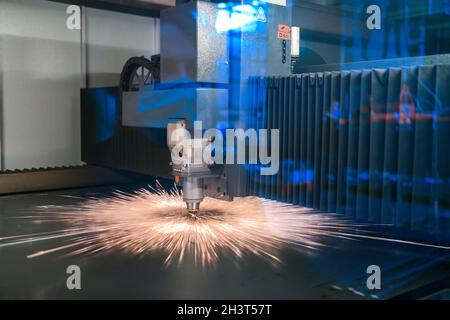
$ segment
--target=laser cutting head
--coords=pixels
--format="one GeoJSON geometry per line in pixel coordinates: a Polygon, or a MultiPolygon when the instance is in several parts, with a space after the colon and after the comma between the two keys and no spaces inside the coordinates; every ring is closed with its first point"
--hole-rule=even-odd
{"type": "Polygon", "coordinates": [[[204,179],[212,175],[210,168],[212,163],[210,158],[205,158],[204,149],[209,146],[209,141],[205,139],[191,139],[191,135],[186,128],[186,122],[183,120],[178,120],[177,122],[169,124],[167,128],[167,143],[171,153],[171,163],[173,175],[181,177],[183,181],[183,199],[189,212],[195,214],[200,208],[200,204],[203,200],[204,196],[204,179]]]}

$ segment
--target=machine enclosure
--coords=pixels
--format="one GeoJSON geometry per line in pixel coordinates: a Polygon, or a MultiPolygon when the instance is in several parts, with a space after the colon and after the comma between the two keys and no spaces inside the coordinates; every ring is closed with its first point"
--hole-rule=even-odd
{"type": "Polygon", "coordinates": [[[228,90],[223,88],[202,88],[182,87],[167,89],[154,89],[153,87],[141,92],[123,92],[122,101],[124,106],[122,120],[122,126],[137,127],[166,128],[169,123],[176,119],[185,119],[191,128],[194,121],[202,121],[204,128],[219,128],[228,126],[228,90]]]}
{"type": "Polygon", "coordinates": [[[219,83],[228,83],[229,77],[229,67],[227,43],[227,34],[217,32],[215,27],[218,10],[216,3],[194,1],[161,11],[160,35],[161,43],[161,83],[195,83],[200,82],[212,84],[219,83]]]}
{"type": "MultiPolygon", "coordinates": [[[[217,28],[217,21],[220,9],[217,4],[207,2],[197,1],[183,4],[161,11],[161,84],[134,92],[123,92],[119,94],[112,134],[110,138],[99,142],[94,132],[104,127],[106,121],[109,128],[110,110],[108,117],[100,119],[98,113],[106,107],[101,105],[89,105],[106,102],[96,97],[100,92],[86,92],[85,118],[87,131],[84,135],[83,158],[86,162],[129,170],[156,176],[170,176],[170,154],[166,144],[165,128],[172,119],[185,119],[188,129],[193,127],[193,121],[198,120],[203,121],[203,129],[245,128],[249,122],[249,108],[248,79],[252,76],[281,76],[290,74],[290,40],[279,39],[278,30],[281,25],[290,27],[291,21],[290,10],[284,6],[262,3],[260,7],[253,7],[258,11],[263,10],[264,18],[234,30],[222,32],[217,28]]],[[[218,177],[210,190],[227,190],[231,196],[245,195],[247,191],[247,173],[243,165],[226,165],[223,174],[218,177]]],[[[229,7],[225,10],[237,10],[229,7]]]]}

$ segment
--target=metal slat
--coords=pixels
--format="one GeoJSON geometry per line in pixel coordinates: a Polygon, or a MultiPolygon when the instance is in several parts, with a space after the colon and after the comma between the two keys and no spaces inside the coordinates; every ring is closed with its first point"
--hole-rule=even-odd
{"type": "Polygon", "coordinates": [[[333,72],[331,82],[331,92],[330,123],[329,155],[329,168],[328,191],[328,211],[335,212],[336,210],[336,201],[338,161],[339,139],[339,134],[338,130],[339,120],[338,113],[339,115],[340,87],[340,73],[336,72],[333,72]]]}
{"type": "Polygon", "coordinates": [[[293,204],[300,204],[300,169],[301,171],[300,163],[301,159],[300,155],[301,151],[301,130],[300,126],[301,122],[301,103],[302,81],[302,77],[296,77],[295,80],[294,101],[293,105],[294,111],[294,129],[293,133],[294,137],[294,157],[293,161],[294,167],[294,175],[293,200],[293,204]]]}
{"type": "Polygon", "coordinates": [[[295,107],[294,103],[295,87],[296,77],[289,77],[289,88],[288,111],[288,120],[289,124],[288,129],[288,157],[289,161],[288,180],[289,180],[288,185],[288,192],[286,201],[292,203],[294,202],[293,186],[294,180],[294,159],[295,151],[294,153],[295,137],[297,135],[293,134],[295,131],[295,112],[294,107],[295,107]]]}
{"type": "Polygon", "coordinates": [[[439,102],[437,113],[438,113],[436,131],[436,163],[437,177],[439,181],[436,192],[438,201],[437,233],[447,233],[450,229],[450,219],[448,218],[450,210],[450,138],[450,94],[448,89],[448,85],[450,82],[450,66],[442,65],[443,66],[438,66],[437,77],[436,95],[439,102]]]}
{"type": "Polygon", "coordinates": [[[315,92],[315,115],[314,146],[314,162],[313,201],[313,207],[316,209],[320,209],[321,176],[322,174],[321,170],[322,136],[323,109],[324,81],[324,73],[318,73],[317,78],[315,92]]]}
{"type": "MultiPolygon", "coordinates": [[[[249,118],[249,128],[257,129],[256,126],[256,106],[258,94],[257,89],[258,91],[257,77],[250,77],[248,81],[249,91],[250,91],[249,98],[248,108],[249,118]]],[[[254,167],[251,165],[247,165],[247,195],[254,195],[254,185],[255,187],[254,178],[254,167]]]]}
{"type": "MultiPolygon", "coordinates": [[[[259,84],[257,104],[257,125],[258,129],[266,128],[267,118],[267,102],[269,98],[269,87],[270,79],[266,78],[260,78],[259,84]]],[[[263,180],[258,168],[254,173],[254,177],[257,188],[255,194],[259,196],[263,196],[264,190],[263,180]]]]}
{"type": "Polygon", "coordinates": [[[345,214],[347,181],[348,135],[349,110],[350,88],[350,73],[346,72],[342,72],[341,75],[340,89],[339,112],[337,116],[338,118],[338,153],[337,176],[336,203],[336,213],[345,214]]]}
{"type": "Polygon", "coordinates": [[[417,96],[415,132],[414,151],[413,181],[412,200],[413,205],[411,215],[411,228],[414,230],[423,230],[424,226],[429,226],[430,222],[433,218],[434,204],[432,200],[432,191],[431,184],[433,181],[433,145],[434,141],[433,136],[433,117],[435,100],[434,91],[435,93],[436,70],[435,66],[424,66],[419,69],[419,83],[417,96]]]}
{"type": "Polygon", "coordinates": [[[328,192],[329,170],[329,144],[330,132],[331,110],[330,112],[331,104],[331,72],[326,72],[324,76],[324,83],[323,106],[322,136],[322,143],[321,170],[320,193],[320,209],[326,211],[328,210],[328,192]]]}
{"type": "Polygon", "coordinates": [[[358,150],[359,128],[361,93],[361,71],[352,71],[350,77],[350,93],[348,127],[348,145],[347,170],[347,176],[348,174],[346,189],[346,216],[351,217],[356,217],[356,205],[358,166],[358,150]]]}
{"type": "Polygon", "coordinates": [[[384,170],[382,185],[382,196],[381,219],[381,223],[388,224],[392,224],[396,205],[396,198],[398,175],[397,164],[398,158],[398,125],[399,103],[401,88],[401,69],[390,69],[389,71],[388,80],[385,133],[384,170]]]}
{"type": "MultiPolygon", "coordinates": [[[[403,119],[399,124],[398,164],[398,175],[396,207],[396,215],[394,218],[394,224],[409,229],[411,221],[412,199],[412,186],[415,133],[415,119],[410,113],[411,109],[415,109],[418,86],[418,67],[413,68],[406,68],[402,69],[402,85],[400,95],[400,109],[404,111],[403,119]]],[[[401,112],[399,116],[401,117],[401,112]]]]}
{"type": "MultiPolygon", "coordinates": [[[[269,108],[271,103],[272,91],[272,80],[270,77],[266,78],[265,79],[265,86],[264,84],[266,94],[262,106],[263,117],[262,120],[262,128],[267,129],[268,129],[269,123],[269,108]]],[[[259,188],[258,196],[261,197],[265,197],[266,195],[266,179],[268,178],[257,173],[257,177],[259,188]]],[[[268,141],[265,142],[268,144],[268,141]]]]}
{"type": "Polygon", "coordinates": [[[289,179],[290,175],[289,171],[289,160],[290,162],[289,153],[290,144],[289,141],[290,137],[289,130],[289,111],[290,89],[290,77],[284,77],[283,80],[283,92],[282,90],[283,97],[283,102],[281,114],[282,122],[283,135],[283,139],[280,139],[280,143],[283,147],[283,161],[284,165],[280,167],[283,168],[282,175],[281,186],[281,201],[285,202],[289,201],[288,197],[289,191],[289,179]]]}
{"type": "Polygon", "coordinates": [[[300,109],[300,117],[299,121],[301,122],[300,129],[300,138],[301,136],[300,145],[300,188],[299,201],[301,206],[306,206],[306,185],[307,155],[307,143],[308,145],[307,136],[307,112],[308,90],[309,87],[308,82],[308,75],[302,75],[302,89],[300,109]]]}
{"type": "Polygon", "coordinates": [[[315,96],[316,82],[316,74],[310,74],[308,84],[307,119],[307,130],[306,137],[307,141],[306,162],[306,174],[305,178],[306,188],[306,206],[311,208],[313,206],[314,166],[314,161],[315,131],[315,102],[316,94],[315,96]]]}
{"type": "MultiPolygon", "coordinates": [[[[254,90],[255,97],[253,101],[253,113],[252,111],[253,117],[252,122],[255,129],[258,130],[262,127],[261,121],[264,121],[261,119],[262,113],[262,107],[264,99],[266,95],[266,89],[264,85],[263,78],[255,77],[254,82],[255,87],[254,90]]],[[[252,190],[251,195],[257,195],[258,193],[257,189],[258,183],[257,179],[259,175],[257,171],[259,166],[253,164],[251,172],[251,181],[252,179],[251,186],[252,190]]]]}
{"type": "MultiPolygon", "coordinates": [[[[272,108],[273,108],[272,117],[272,129],[279,129],[279,118],[280,100],[279,102],[280,97],[281,79],[279,76],[274,79],[274,92],[272,108]]],[[[277,182],[278,174],[273,175],[269,176],[269,198],[277,201],[277,182]]],[[[276,141],[270,141],[270,143],[279,143],[276,141]]],[[[270,130],[268,133],[269,137],[271,137],[270,130]]],[[[270,151],[272,148],[267,149],[270,151]]]]}
{"type": "Polygon", "coordinates": [[[372,82],[372,71],[363,71],[361,75],[361,98],[359,120],[358,154],[357,186],[356,207],[356,218],[363,220],[368,219],[368,201],[370,169],[370,109],[370,102],[372,82]]]}
{"type": "Polygon", "coordinates": [[[286,184],[284,178],[286,174],[285,170],[286,152],[286,145],[285,143],[287,138],[286,125],[285,113],[286,89],[286,77],[280,77],[280,85],[278,90],[279,94],[278,113],[278,127],[280,136],[279,139],[279,170],[277,175],[276,188],[277,200],[284,201],[284,191],[286,184]]]}
{"type": "Polygon", "coordinates": [[[371,222],[380,222],[381,215],[382,181],[384,165],[384,147],[385,125],[386,101],[388,78],[388,72],[383,69],[372,70],[372,97],[371,108],[370,151],[370,163],[369,196],[368,219],[371,222]]]}

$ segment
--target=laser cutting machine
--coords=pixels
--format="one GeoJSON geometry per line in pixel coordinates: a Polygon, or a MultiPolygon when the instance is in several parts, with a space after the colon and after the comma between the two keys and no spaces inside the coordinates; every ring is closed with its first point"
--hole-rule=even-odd
{"type": "MultiPolygon", "coordinates": [[[[0,0],[0,262],[0,299],[311,299],[449,299],[450,287],[450,239],[450,90],[450,54],[448,6],[442,1],[384,1],[381,6],[381,29],[367,30],[368,3],[348,0],[233,0],[229,1],[143,0],[0,0]],[[221,164],[203,156],[215,142],[205,131],[213,128],[223,133],[227,129],[279,129],[279,169],[277,175],[260,175],[265,163],[221,164]],[[67,290],[68,266],[80,266],[82,290],[67,290]],[[169,190],[175,180],[182,191],[188,214],[179,215],[179,194],[168,199],[159,187],[169,190]],[[373,266],[381,271],[381,290],[367,286],[373,266]],[[213,245],[213,255],[200,258],[191,248],[213,245]],[[302,28],[301,55],[296,49],[292,24],[302,28]],[[79,14],[80,30],[68,28],[67,22],[75,20],[79,14]],[[202,135],[196,135],[196,121],[202,121],[202,135]],[[257,246],[274,257],[249,250],[257,246]],[[164,256],[178,262],[166,268],[164,256]],[[291,75],[295,52],[299,58],[291,75]],[[351,241],[351,233],[362,237],[351,241]]],[[[238,153],[230,147],[226,155],[238,153]]]]}
{"type": "Polygon", "coordinates": [[[249,123],[248,100],[249,102],[248,81],[251,76],[281,76],[290,74],[291,66],[290,33],[291,15],[286,6],[263,1],[243,1],[239,3],[220,4],[202,1],[193,1],[160,11],[160,55],[148,59],[144,57],[133,57],[125,64],[121,76],[119,93],[120,117],[113,125],[114,130],[107,142],[94,140],[103,120],[99,110],[84,107],[83,117],[86,129],[83,141],[84,162],[124,169],[159,177],[174,176],[182,181],[184,199],[189,210],[195,212],[205,196],[226,200],[247,194],[247,173],[244,167],[239,165],[217,165],[208,161],[194,164],[192,155],[202,152],[208,141],[191,142],[192,147],[184,151],[184,159],[181,165],[174,164],[170,154],[177,141],[169,141],[173,131],[183,127],[192,133],[194,121],[201,121],[204,129],[213,128],[224,130],[228,128],[247,128],[249,123]],[[131,153],[133,158],[125,156],[131,153]]]}

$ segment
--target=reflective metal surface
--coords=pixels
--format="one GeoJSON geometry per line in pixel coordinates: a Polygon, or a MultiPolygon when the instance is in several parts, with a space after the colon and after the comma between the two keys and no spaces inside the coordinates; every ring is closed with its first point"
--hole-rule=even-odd
{"type": "MultiPolygon", "coordinates": [[[[40,242],[30,242],[0,248],[0,299],[16,298],[47,299],[121,298],[126,299],[136,298],[153,299],[301,299],[367,299],[390,298],[434,281],[439,281],[449,276],[441,264],[445,261],[445,252],[441,250],[375,241],[351,241],[343,239],[323,240],[331,247],[313,251],[293,247],[281,249],[282,265],[274,266],[257,257],[248,257],[238,263],[224,255],[216,266],[203,269],[188,258],[182,263],[163,268],[163,255],[156,254],[138,257],[118,252],[111,252],[88,256],[64,257],[57,253],[27,260],[28,255],[62,243],[56,239],[40,242]],[[381,290],[371,291],[366,288],[366,268],[373,264],[379,265],[383,273],[381,290]],[[66,283],[68,276],[65,271],[69,265],[78,265],[81,269],[81,290],[67,290],[66,283]]],[[[53,224],[31,224],[21,217],[30,215],[29,209],[39,206],[58,205],[75,205],[80,203],[84,197],[100,197],[109,195],[115,188],[107,187],[0,197],[0,237],[38,233],[61,227],[53,224]]],[[[130,191],[122,186],[121,190],[130,191]]]]}

